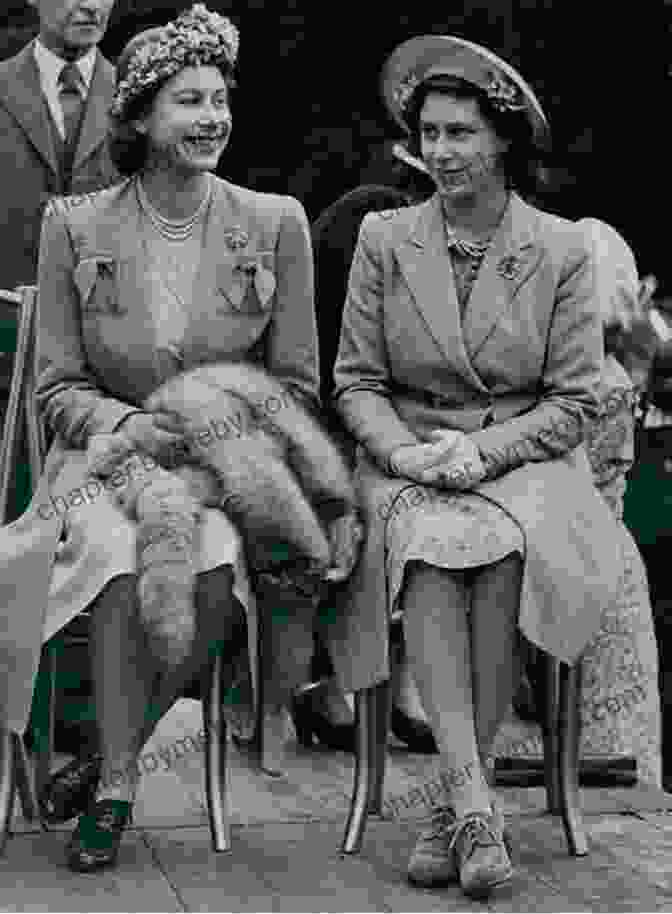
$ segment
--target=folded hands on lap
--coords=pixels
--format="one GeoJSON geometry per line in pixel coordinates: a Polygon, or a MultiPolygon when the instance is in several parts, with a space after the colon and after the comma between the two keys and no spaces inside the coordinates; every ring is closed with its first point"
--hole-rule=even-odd
{"type": "Polygon", "coordinates": [[[394,475],[411,479],[422,484],[442,489],[467,490],[476,487],[484,478],[485,470],[478,450],[465,433],[453,430],[436,430],[430,434],[430,440],[416,445],[404,445],[395,450],[389,460],[389,467],[394,475]]]}

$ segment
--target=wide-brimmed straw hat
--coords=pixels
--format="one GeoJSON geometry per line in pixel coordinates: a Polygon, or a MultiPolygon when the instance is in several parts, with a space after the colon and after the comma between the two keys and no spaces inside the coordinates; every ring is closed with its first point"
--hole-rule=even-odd
{"type": "Polygon", "coordinates": [[[524,111],[529,120],[535,141],[541,147],[547,146],[550,139],[550,130],[547,118],[535,93],[515,69],[492,52],[477,44],[453,36],[425,35],[410,39],[396,48],[385,63],[381,76],[381,91],[388,110],[397,123],[408,133],[409,128],[405,114],[411,97],[417,87],[431,76],[442,75],[457,77],[476,86],[485,92],[498,110],[524,111]]]}

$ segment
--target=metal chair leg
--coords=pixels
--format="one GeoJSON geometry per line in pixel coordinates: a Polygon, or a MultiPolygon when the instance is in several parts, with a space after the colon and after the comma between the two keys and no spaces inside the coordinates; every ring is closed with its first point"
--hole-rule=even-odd
{"type": "Polygon", "coordinates": [[[15,794],[15,771],[13,754],[13,734],[3,726],[0,731],[0,855],[4,854],[7,841],[10,834],[15,794]]]}
{"type": "Polygon", "coordinates": [[[539,651],[539,657],[537,662],[541,665],[541,674],[538,679],[542,692],[540,703],[542,711],[542,732],[544,755],[544,775],[548,813],[555,815],[560,814],[561,810],[559,774],[557,761],[559,757],[558,730],[559,718],[558,710],[559,692],[559,663],[552,657],[539,651]]]}
{"type": "Polygon", "coordinates": [[[384,784],[387,754],[387,740],[390,727],[391,705],[392,690],[390,681],[386,680],[371,689],[371,723],[369,733],[370,744],[369,755],[371,790],[368,809],[369,814],[381,816],[384,802],[384,784]]]}
{"type": "Polygon", "coordinates": [[[589,853],[580,806],[579,780],[580,724],[581,665],[580,659],[572,666],[560,664],[559,676],[558,757],[559,805],[570,853],[573,856],[584,856],[589,853]]]}
{"type": "Polygon", "coordinates": [[[26,821],[32,822],[39,817],[38,806],[31,765],[23,738],[20,734],[14,733],[13,738],[13,757],[15,772],[16,785],[21,804],[23,815],[26,821]]]}
{"type": "Polygon", "coordinates": [[[371,779],[372,767],[369,759],[371,743],[369,732],[372,725],[371,712],[374,688],[355,692],[355,768],[353,792],[341,850],[341,854],[355,854],[360,851],[366,823],[371,794],[371,779]]]}
{"type": "Polygon", "coordinates": [[[46,644],[43,648],[35,689],[31,718],[36,762],[35,767],[35,785],[38,796],[47,784],[52,769],[55,736],[57,659],[59,650],[58,636],[46,644]]]}
{"type": "Polygon", "coordinates": [[[206,794],[213,850],[218,853],[231,851],[231,834],[228,795],[227,742],[226,722],[222,710],[222,700],[223,660],[220,652],[218,652],[211,671],[206,694],[203,703],[203,714],[206,739],[205,758],[206,794]]]}

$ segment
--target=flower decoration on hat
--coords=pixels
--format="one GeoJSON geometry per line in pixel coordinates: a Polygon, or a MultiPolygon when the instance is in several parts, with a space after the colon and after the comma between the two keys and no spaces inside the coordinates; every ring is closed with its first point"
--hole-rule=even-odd
{"type": "Polygon", "coordinates": [[[150,88],[169,79],[188,66],[207,65],[234,67],[237,59],[239,46],[239,31],[229,19],[209,10],[203,3],[196,3],[192,8],[184,12],[175,20],[151,35],[132,55],[123,79],[118,83],[110,110],[112,117],[122,118],[130,103],[150,88]]]}
{"type": "Polygon", "coordinates": [[[522,111],[526,110],[526,106],[520,90],[513,82],[502,75],[493,73],[489,82],[484,88],[489,100],[495,109],[502,111],[522,111]]]}
{"type": "Polygon", "coordinates": [[[402,111],[406,111],[411,98],[415,90],[421,82],[420,76],[414,71],[410,71],[399,83],[394,90],[394,97],[399,107],[402,111]]]}

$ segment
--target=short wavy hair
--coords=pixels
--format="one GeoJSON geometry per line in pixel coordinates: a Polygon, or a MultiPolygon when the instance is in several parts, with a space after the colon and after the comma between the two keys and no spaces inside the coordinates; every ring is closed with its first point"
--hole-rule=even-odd
{"type": "Polygon", "coordinates": [[[509,187],[525,196],[535,196],[545,188],[546,181],[544,166],[548,150],[542,150],[535,140],[531,123],[525,111],[498,110],[483,89],[470,82],[455,76],[446,74],[436,74],[422,81],[411,94],[405,113],[405,120],[409,130],[409,151],[417,157],[421,157],[420,115],[428,95],[432,93],[451,95],[459,99],[474,99],[477,103],[481,114],[501,139],[508,141],[509,147],[504,154],[503,166],[509,187]]]}

